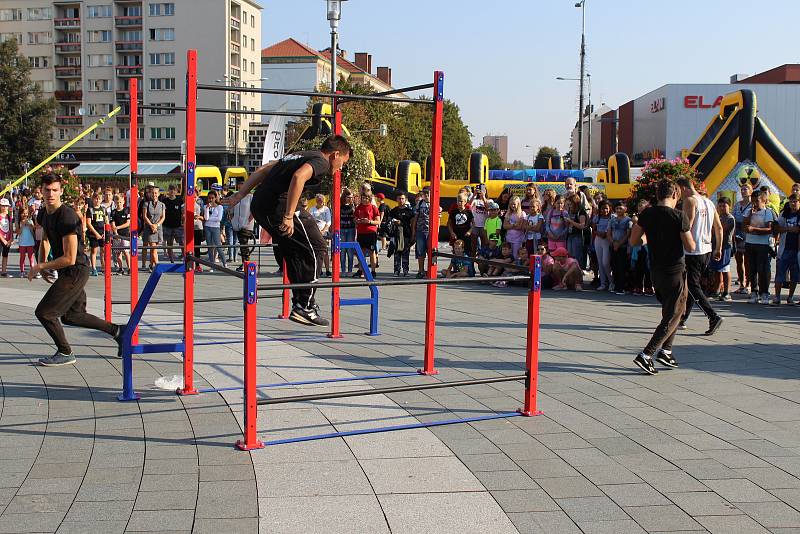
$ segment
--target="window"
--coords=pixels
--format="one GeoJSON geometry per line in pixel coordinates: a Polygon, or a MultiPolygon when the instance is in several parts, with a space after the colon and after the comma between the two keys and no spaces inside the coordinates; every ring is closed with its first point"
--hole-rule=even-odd
{"type": "Polygon", "coordinates": [[[113,139],[113,128],[104,127],[102,128],[97,128],[91,132],[90,137],[91,140],[108,141],[113,139]]]}
{"type": "Polygon", "coordinates": [[[169,103],[155,103],[151,105],[165,109],[151,109],[150,112],[151,115],[161,115],[168,116],[175,115],[175,102],[169,103]]]}
{"type": "Polygon", "coordinates": [[[67,43],[80,43],[81,39],[80,32],[66,32],[60,42],[67,43]]]}
{"type": "Polygon", "coordinates": [[[242,47],[246,48],[247,47],[248,39],[246,35],[242,35],[242,47]]]}
{"type": "Polygon", "coordinates": [[[243,11],[242,20],[244,25],[247,25],[248,17],[248,15],[246,11],[243,11]]]}
{"type": "Polygon", "coordinates": [[[14,8],[12,9],[0,9],[0,21],[19,21],[23,20],[23,12],[21,8],[14,8]]]}
{"type": "Polygon", "coordinates": [[[111,17],[113,12],[111,5],[91,5],[87,7],[87,14],[88,18],[107,18],[111,17]]]}
{"type": "Polygon", "coordinates": [[[81,60],[80,56],[69,56],[62,58],[61,65],[68,66],[77,67],[81,66],[81,60]]]}
{"type": "Polygon", "coordinates": [[[150,6],[150,10],[149,12],[150,16],[170,16],[174,15],[175,11],[174,3],[151,3],[150,6]]]}
{"type": "Polygon", "coordinates": [[[175,65],[175,52],[169,52],[167,53],[153,53],[149,54],[150,60],[150,65],[175,65]]]}
{"type": "Polygon", "coordinates": [[[141,55],[123,55],[120,65],[123,66],[133,67],[134,66],[141,66],[142,62],[142,58],[141,55]]]}
{"type": "Polygon", "coordinates": [[[136,5],[134,6],[127,6],[123,8],[123,16],[130,17],[142,17],[142,9],[140,5],[136,5]]]}
{"type": "MultiPolygon", "coordinates": [[[[118,139],[123,140],[130,139],[130,127],[123,127],[118,129],[118,139]]],[[[139,127],[137,133],[137,139],[144,139],[144,135],[145,131],[144,127],[139,127]]]]}
{"type": "Polygon", "coordinates": [[[111,42],[112,38],[112,30],[94,30],[88,32],[88,42],[93,43],[102,43],[111,42]]]}
{"type": "Polygon", "coordinates": [[[150,128],[150,135],[151,139],[157,140],[164,139],[176,139],[176,129],[173,127],[162,127],[160,128],[150,128]]]}
{"type": "Polygon", "coordinates": [[[28,8],[28,20],[34,21],[39,20],[52,20],[52,7],[42,7],[40,8],[28,8]]]}
{"type": "Polygon", "coordinates": [[[142,32],[139,30],[128,30],[126,31],[122,31],[120,35],[122,41],[129,42],[138,42],[142,41],[142,32]]]}
{"type": "Polygon", "coordinates": [[[254,29],[255,27],[255,16],[253,15],[251,15],[251,24],[250,24],[254,29]]]}
{"type": "Polygon", "coordinates": [[[43,32],[28,32],[28,44],[48,44],[52,43],[52,32],[48,31],[43,32]]]}
{"type": "Polygon", "coordinates": [[[175,41],[175,33],[174,28],[153,28],[149,30],[150,34],[150,41],[175,41]]]}
{"type": "Polygon", "coordinates": [[[255,51],[255,39],[253,38],[251,38],[251,50],[255,51]]]}
{"type": "Polygon", "coordinates": [[[150,78],[150,90],[175,90],[175,78],[150,78]]]}
{"type": "Polygon", "coordinates": [[[112,104],[89,104],[88,111],[89,116],[102,116],[106,115],[112,111],[112,104]]]}
{"type": "Polygon", "coordinates": [[[112,84],[110,79],[103,79],[93,80],[89,79],[88,82],[89,92],[107,91],[111,91],[112,84]]]}
{"type": "Polygon", "coordinates": [[[256,73],[255,64],[255,63],[251,61],[251,73],[254,74],[256,73]]]}
{"type": "Polygon", "coordinates": [[[31,68],[35,69],[46,68],[50,66],[50,56],[36,56],[34,57],[27,57],[31,68]]]}
{"type": "Polygon", "coordinates": [[[45,81],[41,81],[37,80],[32,83],[37,87],[43,92],[51,93],[54,89],[54,85],[52,80],[45,81]]]}
{"type": "Polygon", "coordinates": [[[18,44],[22,44],[22,33],[0,33],[0,43],[12,40],[12,39],[16,40],[18,44]]]}
{"type": "Polygon", "coordinates": [[[113,55],[109,54],[88,54],[88,63],[90,67],[113,66],[114,64],[113,59],[113,55]]]}

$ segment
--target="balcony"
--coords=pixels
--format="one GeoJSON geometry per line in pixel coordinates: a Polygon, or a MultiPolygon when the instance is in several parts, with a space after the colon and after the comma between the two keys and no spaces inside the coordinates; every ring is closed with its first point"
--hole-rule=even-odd
{"type": "Polygon", "coordinates": [[[82,101],[82,90],[56,90],[54,93],[56,100],[64,102],[71,101],[82,101]]]}
{"type": "Polygon", "coordinates": [[[80,18],[54,18],[54,29],[76,29],[80,28],[81,22],[80,18]]]}
{"type": "Polygon", "coordinates": [[[117,65],[116,68],[117,76],[122,77],[129,77],[142,76],[143,72],[143,68],[142,65],[126,66],[128,65],[117,65]]]}
{"type": "Polygon", "coordinates": [[[139,41],[115,41],[115,47],[117,51],[143,51],[143,43],[140,39],[139,41]]]}
{"type": "Polygon", "coordinates": [[[241,26],[241,21],[234,17],[231,17],[231,27],[235,29],[239,30],[241,26]]]}
{"type": "Polygon", "coordinates": [[[143,16],[115,16],[115,26],[121,28],[130,28],[141,27],[143,23],[143,16]]]}
{"type": "Polygon", "coordinates": [[[241,71],[239,68],[231,66],[230,71],[230,76],[236,78],[240,78],[241,76],[241,71]]]}
{"type": "Polygon", "coordinates": [[[76,42],[61,41],[55,43],[55,49],[56,53],[61,53],[65,54],[70,53],[81,53],[81,45],[80,41],[76,42]]]}
{"type": "MultiPolygon", "coordinates": [[[[116,116],[116,120],[118,125],[123,125],[130,124],[130,116],[129,114],[127,115],[118,115],[116,116]]],[[[138,115],[138,124],[141,125],[144,121],[144,116],[142,115],[138,115]]]]}
{"type": "Polygon", "coordinates": [[[56,78],[80,78],[82,70],[81,71],[81,66],[76,66],[67,65],[63,66],[55,66],[55,74],[56,78]]]}
{"type": "Polygon", "coordinates": [[[237,42],[231,41],[231,53],[234,54],[240,54],[240,46],[237,42]]]}
{"type": "MultiPolygon", "coordinates": [[[[117,101],[128,101],[129,99],[130,91],[127,89],[121,89],[116,91],[116,97],[117,101]]],[[[143,92],[139,91],[137,94],[137,100],[143,100],[143,92]]]]}
{"type": "Polygon", "coordinates": [[[82,125],[82,117],[78,115],[56,115],[56,124],[62,126],[78,126],[82,125]]]}

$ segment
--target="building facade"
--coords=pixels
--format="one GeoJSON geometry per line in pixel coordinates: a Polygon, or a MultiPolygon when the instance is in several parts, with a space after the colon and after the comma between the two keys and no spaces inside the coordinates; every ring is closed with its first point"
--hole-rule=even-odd
{"type": "MultiPolygon", "coordinates": [[[[0,40],[16,39],[21,53],[30,60],[32,81],[57,101],[52,147],[60,147],[117,106],[123,107],[117,115],[72,147],[64,157],[72,161],[127,160],[130,135],[129,84],[131,79],[138,79],[140,103],[163,106],[164,110],[139,111],[139,153],[143,159],[179,159],[181,142],[185,137],[185,115],[168,108],[185,105],[186,50],[198,49],[198,82],[260,87],[261,8],[254,0],[176,0],[169,2],[142,0],[4,0],[0,5],[0,40]]],[[[227,164],[232,162],[237,147],[243,160],[248,140],[248,124],[255,115],[237,118],[233,115],[198,114],[197,155],[199,163],[227,164]]],[[[203,91],[199,94],[198,106],[260,111],[260,96],[256,93],[232,93],[203,91]]]]}
{"type": "Polygon", "coordinates": [[[482,140],[482,146],[492,146],[498,153],[502,159],[503,163],[508,163],[508,137],[505,135],[485,135],[482,140]]]}

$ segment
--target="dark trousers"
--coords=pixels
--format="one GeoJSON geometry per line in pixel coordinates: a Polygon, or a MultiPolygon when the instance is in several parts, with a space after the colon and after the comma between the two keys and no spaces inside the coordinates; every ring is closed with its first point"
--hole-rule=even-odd
{"type": "Polygon", "coordinates": [[[746,243],[745,248],[745,253],[748,263],[748,275],[751,287],[751,292],[763,295],[769,293],[769,286],[771,278],[771,263],[769,254],[770,250],[770,246],[765,244],[756,244],[746,243]]]}
{"type": "Polygon", "coordinates": [[[77,326],[101,331],[113,336],[116,329],[114,325],[86,312],[86,295],[84,288],[89,277],[89,268],[82,266],[73,266],[59,271],[59,277],[46,293],[35,310],[35,314],[37,318],[54,341],[59,352],[68,355],[72,353],[71,347],[66,338],[62,325],[77,326]]]}
{"type": "Polygon", "coordinates": [[[662,307],[662,318],[655,330],[649,342],[642,352],[651,357],[660,348],[671,351],[675,335],[686,305],[688,291],[685,272],[669,273],[662,273],[654,269],[651,274],[656,296],[662,307]]]}
{"type": "Polygon", "coordinates": [[[647,289],[652,287],[652,283],[648,263],[648,251],[645,247],[641,247],[638,252],[634,270],[633,283],[633,289],[647,289]]]}
{"type": "Polygon", "coordinates": [[[627,288],[627,282],[629,261],[627,253],[627,247],[621,246],[616,250],[612,250],[611,255],[612,272],[615,291],[625,291],[627,288]]]}
{"type": "Polygon", "coordinates": [[[686,307],[682,322],[687,321],[696,302],[710,321],[718,316],[704,293],[701,282],[702,276],[708,265],[711,253],[700,255],[686,255],[685,257],[688,292],[686,307]]]}
{"type": "Polygon", "coordinates": [[[194,228],[194,257],[201,257],[201,251],[200,244],[205,240],[205,234],[203,229],[198,229],[194,228]]]}
{"type": "MultiPolygon", "coordinates": [[[[314,218],[307,212],[302,210],[294,215],[294,233],[290,236],[284,236],[278,228],[282,223],[282,208],[280,204],[275,212],[267,214],[254,211],[253,216],[259,224],[269,232],[280,251],[279,255],[286,264],[286,272],[291,283],[306,283],[315,282],[317,278],[317,258],[320,251],[327,250],[327,245],[321,234],[314,218]]],[[[314,295],[315,289],[293,289],[293,306],[310,309],[315,306],[314,295]]]]}
{"type": "Polygon", "coordinates": [[[243,262],[249,261],[250,255],[253,251],[253,247],[244,246],[255,240],[254,233],[253,231],[246,229],[241,229],[236,231],[237,236],[240,247],[240,254],[243,262]]]}

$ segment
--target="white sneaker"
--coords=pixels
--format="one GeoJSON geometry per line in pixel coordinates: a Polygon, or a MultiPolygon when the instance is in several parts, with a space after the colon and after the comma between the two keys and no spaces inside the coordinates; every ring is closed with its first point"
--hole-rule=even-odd
{"type": "Polygon", "coordinates": [[[748,303],[753,304],[758,304],[759,302],[759,298],[757,294],[753,293],[754,294],[751,294],[749,300],[748,298],[748,303]]]}
{"type": "Polygon", "coordinates": [[[761,302],[759,302],[763,305],[769,305],[770,301],[770,299],[769,294],[762,294],[761,297],[761,302]]]}

